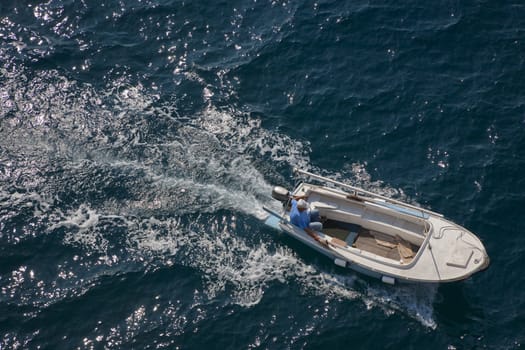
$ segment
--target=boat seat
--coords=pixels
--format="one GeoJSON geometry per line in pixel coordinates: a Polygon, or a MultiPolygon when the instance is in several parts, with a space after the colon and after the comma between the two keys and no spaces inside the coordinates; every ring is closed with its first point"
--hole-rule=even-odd
{"type": "Polygon", "coordinates": [[[330,222],[328,228],[323,228],[323,233],[338,240],[342,244],[351,246],[355,241],[357,239],[359,226],[357,225],[349,224],[340,222],[335,224],[334,228],[334,222],[330,222]]]}
{"type": "Polygon", "coordinates": [[[345,240],[347,244],[351,246],[356,240],[359,233],[351,231],[349,235],[347,236],[346,240],[345,240]]]}

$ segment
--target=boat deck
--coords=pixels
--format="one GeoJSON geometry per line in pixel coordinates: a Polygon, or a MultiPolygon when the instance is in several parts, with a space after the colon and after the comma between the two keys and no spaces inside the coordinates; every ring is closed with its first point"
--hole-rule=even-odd
{"type": "Polygon", "coordinates": [[[391,259],[397,262],[409,263],[413,258],[419,248],[416,246],[397,237],[393,237],[386,234],[366,229],[358,225],[342,223],[337,222],[329,219],[324,225],[323,233],[327,235],[338,239],[355,248],[386,258],[391,259]]]}

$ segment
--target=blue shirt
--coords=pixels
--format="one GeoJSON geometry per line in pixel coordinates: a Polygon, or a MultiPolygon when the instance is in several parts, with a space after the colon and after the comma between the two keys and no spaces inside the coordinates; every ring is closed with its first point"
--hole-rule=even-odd
{"type": "Polygon", "coordinates": [[[290,219],[291,223],[297,226],[302,229],[309,227],[310,220],[310,216],[309,215],[308,210],[303,210],[305,211],[300,212],[297,207],[297,201],[293,198],[291,203],[292,207],[290,213],[290,219]]]}

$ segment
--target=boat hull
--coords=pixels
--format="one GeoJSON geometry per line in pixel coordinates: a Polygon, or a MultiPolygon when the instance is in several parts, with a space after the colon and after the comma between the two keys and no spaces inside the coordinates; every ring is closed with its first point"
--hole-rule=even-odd
{"type": "Polygon", "coordinates": [[[473,234],[464,228],[445,219],[439,214],[383,197],[374,195],[363,190],[363,194],[356,191],[350,193],[322,186],[302,183],[290,195],[297,197],[306,197],[312,209],[317,209],[325,221],[326,227],[317,233],[316,239],[298,227],[290,223],[289,216],[290,203],[285,202],[281,213],[267,209],[268,215],[265,219],[265,224],[290,236],[326,256],[338,265],[368,276],[379,279],[386,283],[438,283],[462,280],[488,267],[489,259],[481,241],[473,234]]]}

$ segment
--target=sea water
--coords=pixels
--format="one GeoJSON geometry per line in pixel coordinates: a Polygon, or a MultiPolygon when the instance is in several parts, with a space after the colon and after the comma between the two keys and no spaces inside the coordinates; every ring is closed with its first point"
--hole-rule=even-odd
{"type": "Polygon", "coordinates": [[[524,248],[525,160],[525,8],[520,2],[438,2],[238,0],[229,2],[153,0],[95,1],[3,1],[0,5],[0,349],[316,349],[320,348],[387,349],[518,349],[525,340],[524,248]],[[439,212],[472,231],[484,242],[492,263],[488,270],[462,282],[443,285],[386,285],[334,265],[331,261],[262,224],[263,206],[279,208],[270,196],[272,185],[294,186],[294,166],[439,212]]]}

